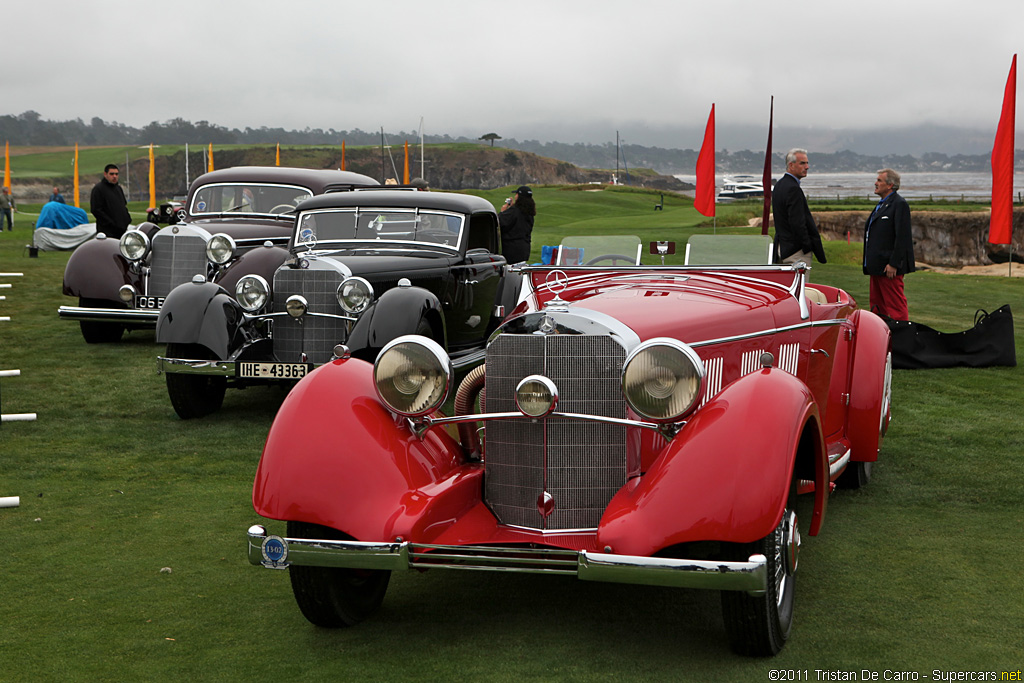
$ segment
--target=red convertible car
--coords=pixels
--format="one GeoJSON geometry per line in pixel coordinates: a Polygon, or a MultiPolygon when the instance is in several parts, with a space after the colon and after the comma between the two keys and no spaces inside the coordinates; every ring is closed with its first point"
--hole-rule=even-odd
{"type": "MultiPolygon", "coordinates": [[[[253,505],[260,516],[287,522],[283,537],[257,524],[248,530],[250,563],[289,570],[293,594],[304,617],[321,627],[357,624],[382,604],[392,571],[451,569],[569,575],[584,580],[720,590],[729,643],[738,654],[776,655],[790,635],[802,534],[818,535],[834,484],[862,487],[868,480],[890,417],[891,364],[888,327],[839,288],[808,283],[808,265],[766,265],[767,245],[758,243],[746,265],[639,266],[639,239],[629,238],[612,247],[595,240],[562,249],[581,265],[527,266],[519,304],[488,341],[485,363],[465,375],[450,401],[454,382],[450,361],[437,343],[412,334],[387,343],[373,363],[344,355],[303,378],[285,400],[270,430],[254,482],[253,505]]],[[[706,240],[715,250],[734,237],[706,240]]],[[[706,262],[695,249],[688,263],[706,262]]]]}

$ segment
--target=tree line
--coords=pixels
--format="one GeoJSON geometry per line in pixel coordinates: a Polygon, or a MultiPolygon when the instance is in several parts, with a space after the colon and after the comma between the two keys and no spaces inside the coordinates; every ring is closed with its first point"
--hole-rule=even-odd
{"type": "MultiPolygon", "coordinates": [[[[31,146],[183,144],[238,144],[353,145],[375,145],[381,142],[381,131],[320,129],[288,130],[279,127],[229,128],[205,121],[192,122],[177,118],[162,122],[154,121],[140,128],[94,116],[87,124],[81,118],[65,121],[49,121],[33,110],[21,114],[0,116],[0,138],[14,145],[31,146]]],[[[619,169],[624,174],[631,168],[648,168],[666,174],[693,174],[698,151],[627,144],[618,147],[611,142],[601,144],[546,142],[505,138],[494,132],[475,138],[425,134],[423,142],[430,144],[487,142],[491,145],[530,152],[585,168],[619,169]]],[[[831,153],[812,152],[816,172],[873,171],[885,167],[897,168],[902,171],[986,171],[991,167],[989,154],[974,155],[931,153],[916,157],[908,155],[864,155],[845,150],[831,153]]],[[[716,150],[716,169],[722,173],[760,173],[764,163],[764,150],[716,150]]],[[[400,131],[383,134],[391,142],[419,139],[419,133],[400,131]]],[[[783,152],[774,152],[773,169],[784,168],[783,152]]],[[[1024,167],[1024,152],[1017,150],[1015,166],[1024,167]]]]}

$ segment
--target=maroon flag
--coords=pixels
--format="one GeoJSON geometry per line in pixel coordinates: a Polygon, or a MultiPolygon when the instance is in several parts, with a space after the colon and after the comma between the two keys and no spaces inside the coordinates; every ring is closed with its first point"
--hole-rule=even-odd
{"type": "Polygon", "coordinates": [[[1005,88],[1003,104],[991,157],[992,175],[992,195],[989,242],[993,244],[1010,244],[1012,240],[1012,225],[1013,213],[1012,208],[1013,190],[1016,69],[1017,54],[1012,59],[1010,71],[1005,88]]]}
{"type": "Polygon", "coordinates": [[[763,192],[762,235],[768,235],[769,218],[771,214],[772,174],[772,142],[773,120],[773,108],[774,98],[772,95],[770,109],[770,118],[763,174],[762,178],[763,192]]]}
{"type": "Polygon", "coordinates": [[[696,164],[696,186],[694,208],[703,215],[711,217],[715,216],[715,109],[713,103],[707,124],[703,142],[696,164]]]}

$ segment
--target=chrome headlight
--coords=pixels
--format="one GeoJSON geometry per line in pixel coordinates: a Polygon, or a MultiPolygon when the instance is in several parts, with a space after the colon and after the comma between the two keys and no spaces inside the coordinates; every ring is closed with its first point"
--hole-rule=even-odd
{"type": "Polygon", "coordinates": [[[150,242],[145,233],[137,230],[129,230],[122,235],[119,242],[119,248],[122,255],[127,259],[131,261],[139,261],[145,258],[149,251],[150,247],[150,242]]]}
{"type": "Polygon", "coordinates": [[[627,358],[622,370],[622,390],[627,403],[638,415],[656,422],[674,422],[695,408],[700,397],[705,371],[702,361],[689,346],[670,338],[656,338],[641,344],[627,358]]]}
{"type": "Polygon", "coordinates": [[[363,313],[373,300],[374,290],[370,283],[361,277],[349,277],[340,284],[337,290],[337,300],[342,309],[353,315],[363,313]]]}
{"type": "Polygon", "coordinates": [[[432,412],[444,404],[450,389],[453,371],[450,359],[442,347],[431,339],[416,335],[405,335],[390,342],[382,349],[374,365],[374,381],[379,398],[394,412],[410,417],[422,416],[432,412]]]}
{"type": "Polygon", "coordinates": [[[259,275],[249,274],[240,278],[235,287],[235,298],[244,310],[251,313],[257,311],[265,306],[270,294],[270,289],[266,280],[259,275]]]}
{"type": "Polygon", "coordinates": [[[298,318],[304,316],[308,309],[308,302],[302,295],[291,295],[286,301],[285,307],[288,314],[293,317],[298,318]]]}
{"type": "Polygon", "coordinates": [[[211,237],[206,247],[206,254],[209,261],[216,264],[221,265],[228,262],[233,257],[236,246],[234,240],[228,235],[220,233],[211,237]]]}
{"type": "Polygon", "coordinates": [[[527,416],[537,418],[544,417],[552,413],[557,407],[559,396],[557,387],[551,379],[541,375],[532,375],[523,379],[517,386],[515,398],[517,407],[527,416]]]}

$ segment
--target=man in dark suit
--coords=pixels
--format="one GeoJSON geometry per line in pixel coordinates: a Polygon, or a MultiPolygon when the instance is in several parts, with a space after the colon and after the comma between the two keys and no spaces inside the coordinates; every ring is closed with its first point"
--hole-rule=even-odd
{"type": "Polygon", "coordinates": [[[789,151],[786,156],[787,172],[776,183],[772,192],[772,205],[775,228],[774,250],[776,263],[793,263],[800,261],[810,264],[814,255],[822,263],[826,263],[826,258],[818,231],[799,181],[806,176],[809,166],[806,150],[796,148],[789,151]]]}
{"type": "Polygon", "coordinates": [[[864,240],[863,272],[870,276],[869,306],[872,311],[899,320],[908,320],[908,308],[904,290],[903,275],[915,270],[910,208],[907,202],[897,191],[900,186],[900,174],[889,168],[878,171],[873,190],[881,199],[866,222],[864,240]]]}

